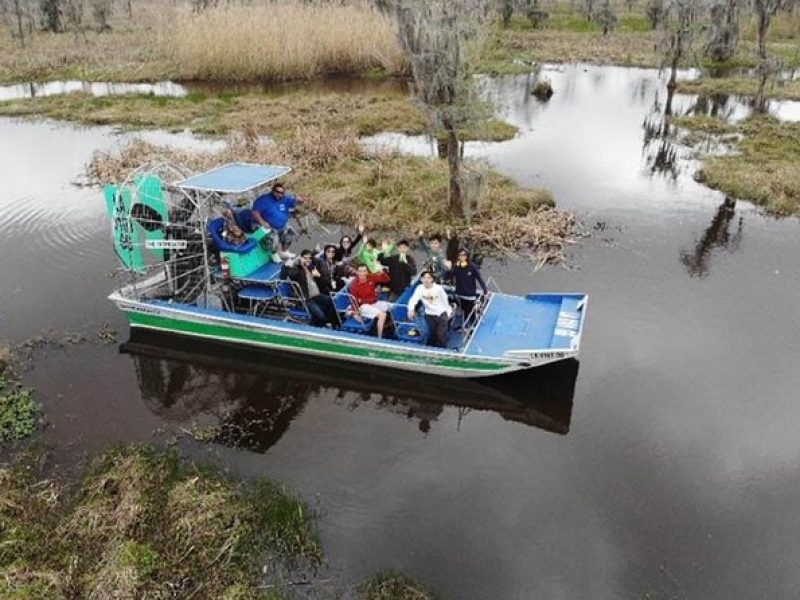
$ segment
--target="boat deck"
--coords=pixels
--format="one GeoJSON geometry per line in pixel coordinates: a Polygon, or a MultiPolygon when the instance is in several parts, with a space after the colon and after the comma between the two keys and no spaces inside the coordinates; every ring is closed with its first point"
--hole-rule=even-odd
{"type": "Polygon", "coordinates": [[[580,294],[545,294],[520,297],[501,294],[494,294],[487,306],[473,337],[466,349],[468,355],[502,357],[506,351],[525,349],[535,350],[560,348],[568,350],[571,346],[572,338],[579,334],[582,322],[582,306],[579,306],[584,296],[580,294]]]}

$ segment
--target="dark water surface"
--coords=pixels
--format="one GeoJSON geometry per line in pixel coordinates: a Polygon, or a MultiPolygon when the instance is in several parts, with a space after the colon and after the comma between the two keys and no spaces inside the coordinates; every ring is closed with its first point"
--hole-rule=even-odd
{"type": "MultiPolygon", "coordinates": [[[[570,67],[548,73],[557,93],[546,106],[525,95],[525,78],[498,81],[493,92],[522,134],[510,142],[468,148],[523,183],[551,188],[562,206],[574,208],[596,231],[573,249],[569,268],[552,267],[534,274],[529,264],[486,262],[485,268],[506,292],[583,291],[591,295],[580,362],[499,386],[381,375],[270,356],[245,357],[229,350],[173,343],[140,335],[119,347],[88,345],[46,354],[25,377],[35,387],[52,424],[46,434],[64,465],[117,441],[153,441],[179,434],[187,454],[217,459],[238,476],[275,476],[319,508],[321,540],[332,567],[348,582],[386,568],[398,568],[450,598],[771,598],[800,597],[800,467],[800,368],[800,228],[796,219],[764,218],[748,203],[725,204],[722,196],[695,183],[686,150],[647,132],[659,83],[655,71],[570,67]],[[220,424],[215,444],[191,443],[180,429],[220,424]]],[[[104,298],[116,283],[106,275],[115,268],[99,191],[69,186],[94,149],[115,147],[123,140],[106,130],[0,120],[0,157],[6,186],[0,198],[0,339],[22,339],[50,326],[62,331],[111,324],[129,338],[123,319],[104,298]]],[[[674,107],[687,111],[697,99],[678,96],[674,107]]]]}

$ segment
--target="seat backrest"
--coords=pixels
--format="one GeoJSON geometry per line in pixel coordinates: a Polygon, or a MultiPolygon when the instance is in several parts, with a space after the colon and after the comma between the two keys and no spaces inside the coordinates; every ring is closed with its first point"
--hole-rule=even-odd
{"type": "Polygon", "coordinates": [[[396,321],[405,321],[407,317],[408,308],[407,304],[417,286],[420,284],[418,276],[411,283],[396,300],[392,307],[392,318],[396,321]]]}

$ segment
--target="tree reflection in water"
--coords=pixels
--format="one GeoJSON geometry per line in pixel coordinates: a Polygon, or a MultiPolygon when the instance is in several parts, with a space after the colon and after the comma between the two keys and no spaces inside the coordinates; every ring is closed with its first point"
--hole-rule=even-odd
{"type": "Polygon", "coordinates": [[[735,199],[727,197],[717,209],[711,223],[706,229],[704,233],[697,241],[692,251],[682,251],[679,258],[691,276],[698,277],[704,277],[708,275],[709,269],[709,259],[711,251],[715,248],[722,248],[730,252],[736,251],[740,246],[743,230],[743,217],[739,217],[735,231],[731,234],[730,225],[735,213],[735,199]]]}
{"type": "Polygon", "coordinates": [[[569,431],[573,396],[578,369],[578,361],[564,361],[528,372],[483,380],[454,380],[366,367],[359,367],[339,362],[329,365],[295,356],[253,351],[204,342],[202,354],[198,352],[196,340],[132,329],[130,340],[121,346],[121,351],[131,355],[144,401],[153,412],[168,422],[185,425],[205,421],[215,424],[209,429],[212,442],[264,452],[275,444],[312,398],[326,398],[351,410],[366,406],[376,407],[417,422],[418,429],[427,433],[447,406],[458,407],[459,422],[474,410],[493,411],[508,420],[564,435],[569,431]]]}
{"type": "Polygon", "coordinates": [[[663,110],[660,103],[658,94],[656,94],[651,114],[645,117],[643,124],[643,146],[642,150],[647,167],[651,174],[660,173],[668,175],[675,181],[680,173],[679,159],[675,144],[675,131],[670,124],[669,119],[672,114],[672,106],[674,90],[669,90],[663,110]]]}

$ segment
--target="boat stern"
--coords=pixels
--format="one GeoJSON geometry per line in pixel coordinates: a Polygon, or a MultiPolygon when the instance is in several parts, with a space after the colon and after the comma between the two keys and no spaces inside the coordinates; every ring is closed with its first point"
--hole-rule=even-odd
{"type": "Polygon", "coordinates": [[[467,352],[487,356],[495,356],[515,361],[519,366],[532,367],[578,357],[585,320],[588,295],[579,293],[564,294],[530,294],[524,297],[496,294],[490,300],[467,352]]]}

